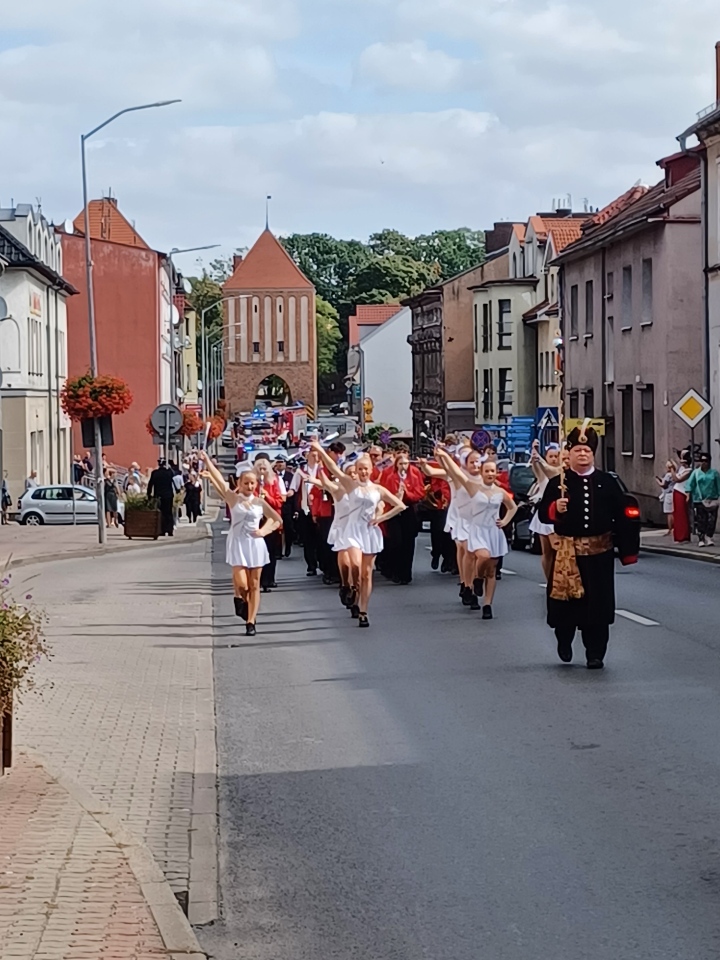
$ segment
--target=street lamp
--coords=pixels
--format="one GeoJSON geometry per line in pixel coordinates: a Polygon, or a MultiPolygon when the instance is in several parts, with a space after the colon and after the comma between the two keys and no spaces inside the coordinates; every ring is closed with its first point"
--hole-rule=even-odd
{"type": "MultiPolygon", "coordinates": [[[[122,109],[85,134],[81,135],[81,158],[84,217],[86,274],[88,306],[88,318],[91,374],[95,377],[98,372],[98,363],[94,297],[88,199],[86,155],[85,144],[90,138],[124,114],[165,106],[180,102],[176,99],[140,105],[122,109]]],[[[96,476],[96,493],[98,504],[98,526],[99,544],[104,544],[106,540],[105,525],[104,493],[102,467],[102,444],[99,421],[95,417],[94,424],[95,468],[96,476]]]]}
{"type": "Polygon", "coordinates": [[[173,258],[175,255],[208,250],[217,248],[221,244],[212,244],[187,248],[179,248],[175,247],[171,249],[168,255],[170,282],[170,307],[171,317],[170,332],[171,354],[171,367],[172,395],[170,402],[175,404],[177,400],[178,376],[178,372],[176,364],[175,337],[172,320],[172,312],[174,288],[174,278],[173,280],[174,269],[173,258]]]}
{"type": "Polygon", "coordinates": [[[210,414],[206,400],[207,360],[205,325],[205,318],[206,314],[219,305],[235,298],[234,295],[219,299],[201,311],[201,378],[203,391],[202,400],[202,408],[203,420],[206,422],[210,414]]]}

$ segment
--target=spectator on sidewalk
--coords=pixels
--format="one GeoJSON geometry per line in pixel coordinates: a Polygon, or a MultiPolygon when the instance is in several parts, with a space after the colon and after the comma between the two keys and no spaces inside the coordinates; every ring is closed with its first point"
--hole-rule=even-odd
{"type": "Polygon", "coordinates": [[[92,459],[90,453],[86,451],[81,461],[83,465],[86,475],[88,476],[92,475],[94,471],[92,459]]]}
{"type": "Polygon", "coordinates": [[[113,526],[118,527],[118,489],[115,472],[112,468],[105,469],[104,480],[104,490],[105,508],[106,524],[108,528],[113,526]]]}
{"type": "Polygon", "coordinates": [[[700,466],[693,471],[687,483],[687,496],[692,502],[695,514],[696,531],[699,535],[699,547],[714,546],[713,536],[715,532],[720,504],[720,473],[712,467],[710,454],[700,454],[699,460],[700,466]]]}
{"type": "Polygon", "coordinates": [[[197,473],[190,472],[184,487],[185,491],[185,506],[188,519],[190,523],[195,523],[201,514],[202,482],[197,473]]]}
{"type": "Polygon", "coordinates": [[[686,483],[692,472],[690,454],[688,450],[679,451],[679,461],[673,468],[674,483],[673,488],[673,535],[675,542],[680,543],[690,542],[691,538],[690,507],[689,509],[686,487],[686,483]]]}
{"type": "Polygon", "coordinates": [[[81,484],[86,474],[86,471],[82,462],[81,456],[78,454],[73,455],[73,463],[72,467],[73,473],[73,484],[81,484]]]}
{"type": "Polygon", "coordinates": [[[7,486],[7,480],[5,476],[2,481],[2,490],[0,495],[1,515],[1,521],[2,525],[7,525],[9,521],[8,513],[12,505],[12,499],[7,486]]]}
{"type": "Polygon", "coordinates": [[[25,492],[38,486],[37,476],[37,471],[32,470],[28,476],[25,481],[25,492]]]}
{"type": "Polygon", "coordinates": [[[173,504],[175,491],[173,470],[162,459],[158,461],[158,467],[151,473],[147,488],[147,496],[158,500],[161,517],[161,534],[173,537],[174,533],[174,521],[173,504]]]}
{"type": "Polygon", "coordinates": [[[123,491],[127,493],[131,485],[132,486],[138,486],[141,492],[142,482],[139,464],[136,462],[132,462],[128,469],[127,473],[123,482],[123,491]]]}
{"type": "Polygon", "coordinates": [[[673,502],[674,472],[677,466],[671,459],[666,464],[666,472],[662,477],[658,476],[656,480],[661,490],[659,497],[667,523],[667,536],[671,535],[673,531],[673,518],[674,506],[673,502]]]}

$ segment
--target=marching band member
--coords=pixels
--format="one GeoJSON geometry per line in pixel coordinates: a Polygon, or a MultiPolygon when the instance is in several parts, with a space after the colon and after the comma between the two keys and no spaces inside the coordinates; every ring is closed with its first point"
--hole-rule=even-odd
{"type": "Polygon", "coordinates": [[[425,498],[425,486],[420,470],[409,461],[409,448],[403,446],[398,449],[394,463],[382,472],[379,483],[402,501],[408,509],[384,524],[385,536],[384,550],[386,555],[383,571],[385,575],[395,583],[405,585],[411,583],[416,540],[419,530],[417,514],[417,504],[425,498]]]}
{"type": "Polygon", "coordinates": [[[353,616],[357,615],[360,627],[369,627],[368,607],[373,585],[372,579],[375,557],[382,548],[382,535],[379,528],[380,521],[388,521],[403,511],[405,507],[401,500],[384,488],[371,482],[372,460],[365,454],[356,461],[357,477],[353,479],[342,472],[335,461],[316,441],[312,446],[318,453],[322,462],[330,474],[335,477],[348,494],[349,510],[344,529],[343,542],[347,550],[354,577],[358,577],[359,593],[357,604],[352,608],[353,616]],[[381,501],[391,508],[380,516],[379,507],[381,501]]]}
{"type": "MultiPolygon", "coordinates": [[[[268,454],[264,453],[259,453],[254,462],[254,468],[257,478],[257,496],[261,499],[267,501],[274,510],[280,515],[286,496],[284,483],[273,471],[268,454]]],[[[276,575],[277,561],[282,552],[282,537],[281,528],[268,535],[267,544],[269,559],[262,570],[261,585],[262,592],[267,593],[272,588],[277,588],[276,575]]]]}
{"type": "Polygon", "coordinates": [[[614,555],[616,546],[623,565],[634,564],[638,560],[635,532],[626,514],[623,493],[614,475],[595,469],[594,457],[598,444],[598,436],[587,420],[582,426],[573,430],[567,438],[569,470],[549,480],[540,507],[541,522],[554,525],[555,549],[547,595],[547,622],[555,631],[558,655],[563,663],[572,662],[572,646],[576,631],[580,629],[586,652],[587,668],[603,669],[609,638],[609,628],[615,617],[614,555]]]}
{"type": "MultiPolygon", "coordinates": [[[[535,499],[537,503],[541,501],[549,480],[553,477],[560,475],[560,448],[558,444],[552,444],[547,447],[545,458],[541,457],[539,451],[539,440],[534,440],[532,446],[530,465],[537,483],[531,492],[531,499],[535,499]]],[[[545,524],[540,520],[539,511],[536,510],[528,528],[539,537],[542,551],[542,566],[546,579],[549,580],[553,557],[553,553],[550,539],[554,532],[552,524],[545,524]]]]}
{"type": "Polygon", "coordinates": [[[226,545],[226,562],[232,567],[234,591],[235,613],[246,621],[246,636],[256,635],[256,622],[260,601],[260,582],[262,571],[269,560],[266,538],[273,535],[281,526],[281,517],[267,500],[255,496],[258,477],[253,470],[245,471],[236,481],[236,490],[231,490],[219,471],[208,456],[202,455],[206,466],[201,475],[210,481],[230,509],[230,525],[226,545]],[[265,523],[261,526],[264,517],[265,523]]]}

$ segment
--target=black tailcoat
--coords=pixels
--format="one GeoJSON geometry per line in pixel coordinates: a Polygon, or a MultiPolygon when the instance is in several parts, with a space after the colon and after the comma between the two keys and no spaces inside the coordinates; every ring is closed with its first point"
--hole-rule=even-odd
{"type": "MultiPolygon", "coordinates": [[[[558,536],[589,537],[612,534],[622,560],[634,554],[632,524],[625,515],[625,495],[613,475],[597,470],[588,476],[581,476],[568,469],[565,476],[568,511],[551,516],[550,506],[562,496],[559,476],[549,481],[539,508],[541,522],[554,524],[558,536]]],[[[577,563],[585,593],[582,599],[557,600],[551,599],[552,575],[549,583],[547,601],[548,613],[547,622],[552,628],[574,627],[581,628],[615,623],[614,547],[603,553],[592,556],[577,556],[577,563]]]]}

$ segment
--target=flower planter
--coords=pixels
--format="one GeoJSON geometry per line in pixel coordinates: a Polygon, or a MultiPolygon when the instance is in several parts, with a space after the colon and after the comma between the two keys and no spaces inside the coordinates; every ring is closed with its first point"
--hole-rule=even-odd
{"type": "Polygon", "coordinates": [[[124,522],[124,532],[126,537],[130,539],[135,538],[147,538],[158,539],[161,532],[161,515],[159,510],[126,510],[124,522]]]}

